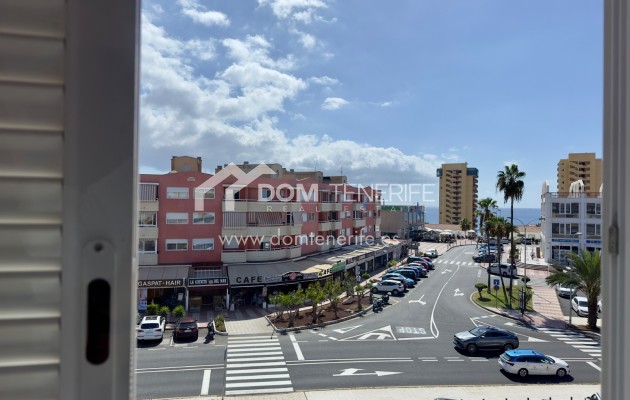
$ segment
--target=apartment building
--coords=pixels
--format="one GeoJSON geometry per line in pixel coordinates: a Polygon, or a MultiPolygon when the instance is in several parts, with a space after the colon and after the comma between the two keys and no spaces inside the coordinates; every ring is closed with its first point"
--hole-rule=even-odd
{"type": "Polygon", "coordinates": [[[383,205],[381,209],[381,230],[382,234],[390,237],[394,237],[402,239],[408,239],[412,238],[414,232],[419,232],[425,223],[425,210],[424,206],[416,205],[417,206],[402,205],[398,206],[394,205],[383,205]]]}
{"type": "Polygon", "coordinates": [[[558,162],[557,173],[557,191],[561,193],[564,192],[569,192],[570,185],[574,182],[582,180],[584,187],[584,192],[599,192],[603,177],[602,158],[596,158],[595,153],[570,153],[567,159],[562,159],[558,162]]]}
{"type": "Polygon", "coordinates": [[[567,255],[569,252],[578,253],[585,248],[590,251],[601,250],[602,246],[602,196],[601,187],[595,192],[585,190],[585,185],[579,180],[570,185],[568,191],[549,192],[549,186],[547,182],[543,184],[541,200],[541,235],[543,255],[546,262],[564,264],[568,261],[567,255]]]}
{"type": "Polygon", "coordinates": [[[318,171],[303,173],[285,169],[278,164],[249,164],[217,166],[214,175],[201,172],[201,159],[190,157],[174,157],[171,163],[172,171],[164,175],[144,174],[140,175],[138,235],[138,296],[140,309],[153,299],[163,303],[180,302],[194,310],[210,304],[217,308],[264,298],[269,287],[284,286],[299,287],[303,284],[346,272],[357,275],[385,265],[388,261],[403,254],[404,243],[381,242],[380,193],[368,187],[357,187],[346,184],[344,177],[327,177],[318,171]]]}
{"type": "Polygon", "coordinates": [[[439,224],[447,224],[460,225],[462,219],[466,218],[471,221],[473,230],[476,226],[475,211],[477,207],[478,195],[478,168],[469,168],[466,163],[451,163],[449,164],[442,164],[442,168],[437,168],[437,176],[439,179],[439,224]]]}

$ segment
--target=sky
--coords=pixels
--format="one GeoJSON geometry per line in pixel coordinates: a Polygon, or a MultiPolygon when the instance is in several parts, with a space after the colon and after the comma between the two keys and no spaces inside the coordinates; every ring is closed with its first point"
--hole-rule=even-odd
{"type": "Polygon", "coordinates": [[[571,153],[590,152],[602,157],[603,59],[603,1],[596,0],[229,0],[142,1],[139,164],[141,173],[168,173],[172,155],[202,157],[204,172],[213,173],[216,166],[231,163],[281,163],[286,169],[323,171],[327,175],[347,175],[349,183],[375,186],[385,191],[386,204],[407,202],[438,206],[436,169],[443,163],[464,162],[479,170],[479,198],[492,197],[503,207],[503,195],[495,189],[497,173],[512,162],[526,173],[524,197],[515,207],[539,208],[542,184],[546,179],[555,191],[557,162],[571,153]]]}

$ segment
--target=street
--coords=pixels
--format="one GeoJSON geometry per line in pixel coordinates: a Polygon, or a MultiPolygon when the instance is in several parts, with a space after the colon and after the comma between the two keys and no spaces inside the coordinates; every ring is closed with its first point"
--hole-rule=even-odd
{"type": "Polygon", "coordinates": [[[600,345],[580,333],[554,329],[533,329],[518,322],[489,312],[473,304],[470,300],[476,282],[486,282],[486,271],[472,261],[474,246],[455,247],[434,261],[436,268],[412,290],[399,297],[392,297],[382,313],[370,312],[364,316],[315,330],[309,330],[277,336],[263,335],[216,336],[215,341],[205,344],[202,335],[196,343],[174,345],[167,336],[158,346],[138,348],[137,398],[234,394],[273,393],[286,391],[337,388],[473,384],[480,385],[538,383],[599,383],[600,345]],[[497,363],[500,352],[478,353],[472,356],[453,348],[453,334],[485,323],[513,331],[519,336],[521,349],[532,349],[561,358],[570,364],[571,374],[565,378],[533,376],[523,379],[501,372],[497,363]]]}

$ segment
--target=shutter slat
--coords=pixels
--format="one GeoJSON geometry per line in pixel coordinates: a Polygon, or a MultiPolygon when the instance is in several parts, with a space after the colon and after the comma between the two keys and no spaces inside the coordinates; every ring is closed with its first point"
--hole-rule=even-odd
{"type": "Polygon", "coordinates": [[[63,85],[37,85],[8,82],[0,82],[0,128],[11,129],[33,129],[56,130],[61,131],[63,127],[63,85]]]}
{"type": "Polygon", "coordinates": [[[0,14],[0,32],[5,33],[60,38],[64,38],[65,8],[65,0],[3,0],[2,5],[2,11],[0,14]]]}
{"type": "Polygon", "coordinates": [[[0,54],[2,54],[2,62],[0,62],[0,81],[26,82],[35,83],[58,84],[63,83],[64,49],[64,43],[62,39],[54,39],[6,35],[0,34],[0,54]]]}
{"type": "Polygon", "coordinates": [[[41,180],[37,179],[25,180],[7,179],[0,178],[0,225],[7,224],[16,224],[61,225],[62,219],[62,182],[59,180],[41,180]]]}
{"type": "Polygon", "coordinates": [[[63,144],[61,131],[34,131],[4,130],[0,129],[0,177],[39,178],[62,178],[62,148],[63,144]]]}

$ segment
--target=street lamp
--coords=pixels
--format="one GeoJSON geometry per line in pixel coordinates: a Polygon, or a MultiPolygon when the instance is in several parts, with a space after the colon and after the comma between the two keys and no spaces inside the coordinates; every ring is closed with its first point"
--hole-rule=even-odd
{"type": "MultiPolygon", "coordinates": [[[[569,325],[572,325],[572,302],[574,294],[574,290],[572,286],[570,294],[570,299],[569,320],[569,325]]],[[[578,253],[579,255],[580,247],[580,237],[582,234],[582,232],[576,232],[576,236],[578,240],[578,253]]],[[[571,262],[571,267],[570,271],[571,275],[571,279],[573,279],[574,273],[573,269],[574,267],[572,263],[571,262]]]]}
{"type": "MultiPolygon", "coordinates": [[[[529,221],[526,225],[523,221],[517,218],[513,217],[513,220],[515,220],[522,224],[524,227],[524,244],[523,257],[524,267],[523,265],[524,271],[524,276],[523,281],[525,285],[525,291],[527,288],[527,237],[526,230],[528,225],[536,221],[540,221],[542,217],[529,221]]],[[[510,299],[512,295],[512,279],[510,279],[510,299]]],[[[510,254],[513,263],[514,261],[513,254],[510,254]]],[[[513,239],[513,232],[511,232],[512,237],[513,239]]],[[[513,221],[512,222],[512,230],[513,228],[513,221]]],[[[510,275],[511,278],[511,272],[510,275]]],[[[526,303],[525,306],[526,309],[526,303]]]]}

